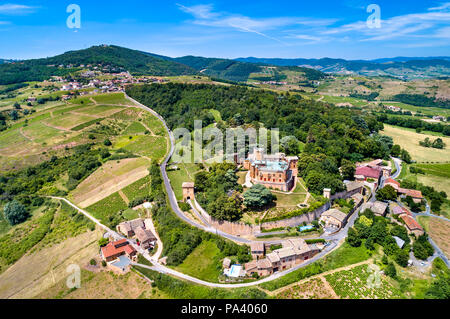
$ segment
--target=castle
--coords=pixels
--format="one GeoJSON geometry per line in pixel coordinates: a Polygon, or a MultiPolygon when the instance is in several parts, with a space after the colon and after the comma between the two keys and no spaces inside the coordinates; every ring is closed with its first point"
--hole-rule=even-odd
{"type": "Polygon", "coordinates": [[[249,170],[251,181],[254,184],[260,184],[265,186],[268,188],[277,189],[286,192],[292,190],[295,186],[298,173],[298,157],[294,156],[286,156],[282,153],[279,153],[272,155],[265,154],[263,148],[255,148],[252,155],[251,153],[243,163],[244,169],[249,170]]]}

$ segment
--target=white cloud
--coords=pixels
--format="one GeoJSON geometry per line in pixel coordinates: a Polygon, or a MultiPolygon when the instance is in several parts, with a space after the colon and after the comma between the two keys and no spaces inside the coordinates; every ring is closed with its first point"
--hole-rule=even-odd
{"type": "Polygon", "coordinates": [[[285,17],[263,18],[253,18],[238,14],[234,14],[223,12],[215,12],[212,5],[198,5],[189,7],[179,4],[177,4],[182,11],[191,15],[196,19],[191,23],[198,25],[222,28],[231,28],[243,32],[253,33],[266,38],[285,44],[287,44],[277,38],[269,35],[266,32],[280,29],[288,26],[321,27],[330,25],[336,22],[336,19],[316,19],[300,17],[285,17]]]}
{"type": "Polygon", "coordinates": [[[447,3],[443,3],[441,6],[430,8],[429,7],[428,11],[441,11],[445,10],[450,9],[450,2],[445,2],[447,3]]]}
{"type": "Polygon", "coordinates": [[[17,14],[24,14],[31,13],[37,8],[35,7],[18,4],[2,4],[4,5],[0,5],[0,14],[8,14],[12,15],[17,14]]]}

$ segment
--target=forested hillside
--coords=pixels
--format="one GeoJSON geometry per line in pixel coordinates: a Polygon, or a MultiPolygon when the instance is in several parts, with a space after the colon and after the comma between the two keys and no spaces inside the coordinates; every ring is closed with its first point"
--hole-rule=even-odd
{"type": "Polygon", "coordinates": [[[255,64],[238,62],[238,61],[224,59],[208,58],[189,56],[184,57],[176,58],[174,60],[178,62],[189,66],[209,76],[232,81],[247,81],[251,73],[259,72],[261,69],[261,67],[255,64]]]}
{"type": "Polygon", "coordinates": [[[146,74],[158,76],[192,75],[197,73],[194,69],[179,63],[158,58],[138,51],[115,46],[94,46],[84,50],[65,52],[67,53],[49,58],[29,60],[12,64],[4,64],[0,65],[0,84],[8,84],[29,81],[41,81],[47,79],[53,75],[65,75],[75,70],[71,68],[67,68],[69,65],[75,68],[81,65],[100,65],[115,68],[115,71],[128,71],[133,74],[146,74]],[[60,69],[60,65],[66,66],[60,69]]]}

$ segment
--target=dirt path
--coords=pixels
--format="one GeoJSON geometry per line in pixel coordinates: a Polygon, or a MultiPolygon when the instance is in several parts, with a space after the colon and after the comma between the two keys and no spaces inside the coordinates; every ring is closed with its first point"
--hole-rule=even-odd
{"type": "Polygon", "coordinates": [[[139,116],[142,120],[140,123],[151,133],[151,136],[156,136],[152,130],[145,124],[143,120],[142,113],[140,113],[139,116]]]}
{"type": "Polygon", "coordinates": [[[54,129],[61,130],[67,132],[71,132],[71,130],[63,127],[55,126],[52,125],[46,122],[42,121],[41,123],[46,126],[54,129]]]}
{"type": "Polygon", "coordinates": [[[118,192],[121,197],[127,205],[130,203],[129,199],[127,197],[123,192],[124,191],[120,190],[118,192]]]}
{"type": "Polygon", "coordinates": [[[339,297],[331,286],[325,278],[326,277],[321,276],[317,277],[320,278],[322,281],[327,291],[336,299],[340,299],[340,297],[339,297]]]}
{"type": "Polygon", "coordinates": [[[28,140],[32,142],[33,142],[33,139],[27,135],[23,132],[23,127],[21,127],[19,131],[22,136],[28,140]]]}

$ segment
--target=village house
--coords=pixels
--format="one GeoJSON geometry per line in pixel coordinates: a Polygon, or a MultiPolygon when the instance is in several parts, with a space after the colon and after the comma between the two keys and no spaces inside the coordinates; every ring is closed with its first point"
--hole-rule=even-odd
{"type": "Polygon", "coordinates": [[[138,227],[145,229],[145,224],[143,219],[138,218],[138,219],[133,220],[120,223],[117,227],[117,231],[123,234],[127,237],[131,238],[131,237],[135,236],[135,232],[138,227]]]}
{"type": "Polygon", "coordinates": [[[387,211],[388,204],[380,201],[377,201],[373,202],[368,202],[363,205],[361,209],[362,213],[363,212],[367,209],[371,210],[375,215],[384,217],[386,215],[387,211]]]}
{"type": "Polygon", "coordinates": [[[246,274],[249,275],[256,273],[260,276],[268,276],[278,271],[282,271],[293,267],[311,258],[321,250],[315,245],[308,245],[302,238],[296,238],[283,241],[282,248],[276,250],[266,255],[266,258],[251,261],[245,265],[246,274]]]}
{"type": "Polygon", "coordinates": [[[388,184],[389,185],[395,189],[399,195],[406,197],[406,196],[410,196],[412,197],[414,202],[416,203],[420,203],[423,199],[423,195],[422,195],[421,191],[408,189],[402,188],[400,187],[400,183],[396,181],[391,178],[389,178],[384,182],[384,186],[385,188],[388,184]]]}
{"type": "Polygon", "coordinates": [[[413,233],[416,236],[420,236],[424,234],[424,230],[423,229],[413,217],[407,214],[403,214],[399,216],[404,222],[406,226],[409,233],[413,233]]]}
{"type": "Polygon", "coordinates": [[[398,192],[401,196],[407,197],[408,196],[412,197],[413,201],[416,203],[421,203],[424,198],[421,191],[408,189],[400,188],[399,187],[398,192]]]}
{"type": "Polygon", "coordinates": [[[249,170],[252,184],[260,184],[265,186],[268,188],[277,189],[283,191],[290,191],[295,186],[298,173],[298,157],[289,157],[282,153],[279,153],[272,155],[265,154],[263,148],[255,148],[253,154],[250,154],[244,162],[244,169],[249,170]]]}
{"type": "Polygon", "coordinates": [[[258,259],[264,257],[265,253],[265,246],[263,242],[252,242],[250,245],[252,258],[254,259],[258,259]]]}
{"type": "Polygon", "coordinates": [[[135,235],[138,241],[140,246],[145,249],[153,248],[157,239],[156,238],[154,234],[149,230],[146,229],[142,227],[137,227],[135,230],[135,235]]]}
{"type": "Polygon", "coordinates": [[[373,180],[377,185],[379,185],[382,174],[382,170],[379,168],[374,168],[367,166],[360,166],[356,168],[355,175],[355,180],[358,181],[369,181],[373,180]]]}
{"type": "Polygon", "coordinates": [[[344,213],[337,209],[333,208],[323,213],[322,214],[319,220],[319,222],[323,224],[325,228],[330,228],[338,230],[344,226],[347,220],[348,216],[348,215],[344,213]]]}
{"type": "Polygon", "coordinates": [[[117,241],[108,243],[107,245],[101,248],[101,252],[103,260],[107,262],[111,262],[124,255],[130,259],[133,259],[136,255],[137,253],[135,249],[130,245],[126,239],[124,239],[117,241]]]}

